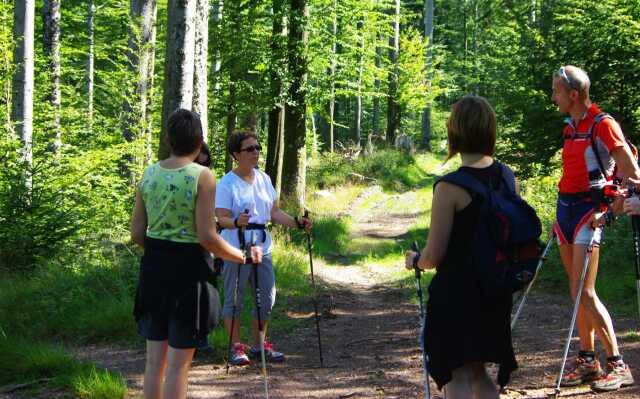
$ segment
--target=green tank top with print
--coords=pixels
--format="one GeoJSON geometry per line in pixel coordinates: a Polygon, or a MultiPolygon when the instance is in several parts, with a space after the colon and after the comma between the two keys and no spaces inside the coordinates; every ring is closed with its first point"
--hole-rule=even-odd
{"type": "Polygon", "coordinates": [[[144,173],[140,187],[148,218],[147,236],[152,238],[178,242],[198,243],[195,219],[195,212],[198,178],[204,167],[195,163],[189,164],[177,169],[165,169],[157,163],[148,168],[144,173]]]}

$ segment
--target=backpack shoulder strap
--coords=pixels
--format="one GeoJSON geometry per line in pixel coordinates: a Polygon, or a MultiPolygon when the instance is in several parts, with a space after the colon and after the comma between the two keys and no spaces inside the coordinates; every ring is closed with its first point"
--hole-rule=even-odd
{"type": "Polygon", "coordinates": [[[487,187],[481,182],[472,175],[468,173],[461,169],[458,170],[445,175],[438,179],[434,185],[434,191],[436,186],[440,182],[447,182],[461,187],[467,190],[472,196],[476,195],[486,199],[488,196],[487,187]]]}
{"type": "Polygon", "coordinates": [[[504,183],[507,187],[511,193],[516,194],[516,185],[515,176],[512,170],[508,167],[500,162],[495,161],[500,169],[501,171],[501,176],[504,183]]]}
{"type": "Polygon", "coordinates": [[[599,168],[602,175],[607,178],[606,170],[603,163],[596,145],[594,134],[595,134],[595,128],[601,121],[605,119],[609,119],[614,120],[612,116],[605,112],[601,112],[594,117],[594,120],[589,129],[588,134],[590,141],[592,150],[596,159],[599,168]]]}

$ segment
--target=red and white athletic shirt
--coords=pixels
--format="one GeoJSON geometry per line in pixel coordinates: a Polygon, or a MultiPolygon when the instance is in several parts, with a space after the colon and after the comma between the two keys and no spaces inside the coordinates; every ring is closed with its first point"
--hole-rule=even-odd
{"type": "MultiPolygon", "coordinates": [[[[563,171],[559,184],[559,193],[573,193],[588,192],[592,188],[602,188],[607,182],[600,172],[600,167],[593,151],[589,134],[589,130],[593,123],[596,116],[602,112],[596,105],[592,104],[585,115],[576,126],[571,118],[566,119],[567,125],[563,128],[564,144],[562,153],[563,171]]],[[[612,118],[603,118],[594,128],[593,136],[602,164],[606,171],[607,177],[612,175],[614,167],[614,161],[610,154],[615,148],[627,145],[622,132],[618,124],[612,118]]]]}

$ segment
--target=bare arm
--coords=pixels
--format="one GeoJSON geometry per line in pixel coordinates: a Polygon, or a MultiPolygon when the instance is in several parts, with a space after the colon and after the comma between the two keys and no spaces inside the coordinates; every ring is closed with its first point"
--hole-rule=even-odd
{"type": "Polygon", "coordinates": [[[297,225],[293,217],[292,217],[278,207],[274,201],[271,212],[271,219],[274,223],[282,225],[293,228],[297,228],[297,225]]]}
{"type": "Polygon", "coordinates": [[[611,151],[611,155],[614,159],[619,170],[624,178],[640,179],[640,169],[639,171],[634,157],[627,145],[623,146],[617,147],[611,151]]]}
{"type": "Polygon", "coordinates": [[[453,223],[454,216],[456,211],[464,208],[470,203],[470,199],[465,190],[457,186],[444,182],[440,182],[436,187],[433,198],[431,214],[431,223],[426,246],[422,251],[418,263],[418,267],[422,269],[428,269],[435,268],[444,258],[448,246],[453,223]]]}
{"type": "Polygon", "coordinates": [[[143,198],[141,193],[139,189],[136,190],[135,203],[131,221],[130,226],[131,238],[133,242],[144,248],[144,244],[148,222],[147,215],[143,198]]]}
{"type": "MultiPolygon", "coordinates": [[[[196,225],[199,242],[203,247],[217,256],[229,261],[237,263],[244,263],[244,259],[243,252],[230,245],[217,233],[214,218],[214,213],[213,209],[214,205],[213,201],[215,194],[215,179],[212,173],[208,169],[204,169],[201,173],[198,180],[198,192],[196,202],[196,225]]],[[[221,223],[225,228],[225,225],[221,223]]]]}

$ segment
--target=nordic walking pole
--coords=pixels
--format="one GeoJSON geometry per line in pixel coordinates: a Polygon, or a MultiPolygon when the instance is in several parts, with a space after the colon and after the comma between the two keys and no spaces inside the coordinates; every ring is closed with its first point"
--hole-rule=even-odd
{"type": "Polygon", "coordinates": [[[559,373],[555,390],[555,397],[559,396],[560,392],[560,387],[565,366],[576,320],[577,315],[579,308],[582,293],[592,253],[596,231],[601,228],[599,227],[593,230],[588,247],[586,252],[584,265],[582,271],[579,286],[576,295],[572,317],[569,331],[563,355],[562,365],[559,373]]]}
{"type": "Polygon", "coordinates": [[[528,294],[532,287],[544,262],[547,258],[547,254],[550,248],[555,237],[555,230],[549,239],[537,265],[534,275],[531,281],[528,285],[524,293],[516,311],[512,319],[511,324],[511,330],[513,330],[520,314],[522,310],[528,294]]]}
{"type": "MultiPolygon", "coordinates": [[[[257,318],[259,333],[258,331],[261,356],[263,380],[265,394],[265,398],[269,399],[268,383],[267,376],[265,352],[265,340],[263,324],[261,318],[261,293],[259,285],[257,263],[252,263],[255,291],[255,301],[257,318]]],[[[252,231],[251,246],[255,246],[256,240],[256,236],[255,231],[252,231]]]]}
{"type": "MultiPolygon", "coordinates": [[[[320,320],[318,312],[317,289],[315,282],[312,252],[312,244],[311,233],[305,230],[307,238],[308,245],[309,259],[311,275],[311,279],[314,293],[313,300],[314,305],[315,319],[318,342],[319,353],[320,363],[321,368],[324,368],[323,359],[323,354],[322,349],[320,327],[320,320]]],[[[308,209],[304,213],[304,218],[308,219],[309,215],[308,209]]]]}
{"type": "Polygon", "coordinates": [[[633,240],[635,256],[635,262],[636,284],[637,294],[638,308],[640,313],[640,216],[634,214],[631,218],[633,234],[633,240]]]}
{"type": "MultiPolygon", "coordinates": [[[[419,303],[421,326],[421,335],[424,330],[426,323],[426,315],[424,310],[423,301],[423,296],[421,282],[421,270],[416,266],[414,269],[416,281],[416,286],[419,303]]],[[[422,341],[422,353],[424,381],[424,385],[425,399],[431,399],[431,395],[428,374],[428,357],[425,349],[424,340],[420,340],[422,341]]],[[[412,245],[412,249],[417,253],[417,257],[419,258],[420,252],[418,245],[415,240],[412,245]]]]}
{"type": "MultiPolygon", "coordinates": [[[[233,307],[231,326],[228,345],[226,365],[226,374],[230,373],[229,372],[229,357],[231,350],[232,343],[235,324],[239,286],[241,268],[243,265],[238,264],[238,268],[237,277],[235,284],[233,307]]],[[[239,243],[241,251],[245,251],[245,245],[244,228],[239,228],[238,231],[239,243]]],[[[248,209],[244,209],[244,213],[249,213],[248,209]]]]}

